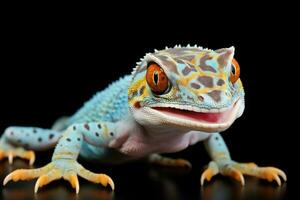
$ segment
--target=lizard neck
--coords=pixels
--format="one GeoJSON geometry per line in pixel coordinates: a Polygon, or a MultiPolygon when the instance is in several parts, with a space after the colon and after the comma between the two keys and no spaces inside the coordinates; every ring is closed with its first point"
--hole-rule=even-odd
{"type": "Polygon", "coordinates": [[[122,153],[130,156],[139,157],[143,157],[148,155],[152,153],[170,153],[179,151],[184,149],[188,147],[189,145],[194,144],[199,141],[206,137],[205,133],[201,134],[199,132],[181,129],[175,127],[161,126],[163,127],[142,126],[135,121],[132,117],[129,117],[124,120],[120,121],[118,125],[118,129],[123,133],[117,138],[110,142],[109,146],[116,149],[122,153]]]}

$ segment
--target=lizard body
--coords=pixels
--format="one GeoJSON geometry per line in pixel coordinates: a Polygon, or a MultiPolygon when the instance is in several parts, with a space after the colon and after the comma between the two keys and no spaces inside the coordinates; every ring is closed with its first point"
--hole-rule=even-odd
{"type": "Polygon", "coordinates": [[[233,178],[244,184],[243,174],[251,175],[281,184],[280,176],[286,181],[286,176],[283,171],[273,167],[259,167],[252,163],[239,163],[232,160],[226,145],[219,132],[226,130],[244,112],[244,90],[239,76],[240,70],[237,62],[234,58],[234,47],[215,50],[204,49],[200,47],[185,47],[175,46],[174,48],[166,49],[147,54],[138,62],[131,75],[127,75],[114,82],[104,90],[99,92],[72,116],[58,120],[51,129],[44,129],[32,127],[10,127],[6,129],[0,141],[0,158],[8,157],[11,164],[15,156],[30,160],[31,165],[35,158],[33,150],[55,148],[52,160],[48,165],[35,169],[20,169],[13,172],[4,179],[4,184],[11,180],[26,180],[38,177],[35,188],[35,192],[42,186],[54,180],[63,178],[69,181],[78,194],[79,190],[78,175],[90,181],[114,188],[114,184],[111,178],[104,174],[97,174],[84,169],[76,160],[79,155],[86,159],[108,163],[121,163],[127,161],[146,157],[152,163],[168,166],[191,166],[188,161],[181,159],[174,159],[162,157],[159,153],[170,153],[180,151],[200,141],[204,141],[205,146],[212,159],[207,168],[201,176],[201,185],[206,180],[210,180],[213,176],[219,173],[233,178]]]}

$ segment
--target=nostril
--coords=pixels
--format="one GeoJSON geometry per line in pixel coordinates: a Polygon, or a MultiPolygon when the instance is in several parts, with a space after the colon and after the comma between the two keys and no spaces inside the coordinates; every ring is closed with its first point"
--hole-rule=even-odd
{"type": "Polygon", "coordinates": [[[140,108],[141,106],[139,102],[135,102],[134,105],[135,108],[140,108]]]}

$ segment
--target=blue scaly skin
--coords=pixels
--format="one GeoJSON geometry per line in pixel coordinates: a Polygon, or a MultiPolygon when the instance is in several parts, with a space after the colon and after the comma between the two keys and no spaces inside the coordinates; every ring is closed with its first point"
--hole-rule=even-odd
{"type": "Polygon", "coordinates": [[[200,141],[204,141],[205,146],[212,160],[201,176],[201,182],[202,186],[205,180],[209,180],[218,173],[235,179],[244,185],[243,174],[254,176],[271,181],[275,180],[281,186],[281,178],[286,182],[286,176],[284,172],[274,167],[259,167],[253,163],[239,163],[232,160],[226,145],[219,132],[226,130],[244,112],[244,90],[239,76],[240,70],[237,62],[234,58],[234,47],[215,50],[215,51],[196,46],[168,48],[148,54],[138,62],[131,75],[124,76],[96,95],[71,117],[65,117],[58,120],[51,129],[44,129],[32,127],[10,127],[6,129],[0,140],[0,159],[7,157],[12,164],[14,156],[28,159],[30,164],[33,164],[35,157],[34,151],[55,148],[51,162],[43,167],[35,169],[21,169],[13,171],[4,180],[4,185],[10,181],[27,180],[38,178],[35,187],[35,193],[41,187],[54,180],[63,178],[71,183],[72,187],[79,191],[78,175],[90,181],[114,188],[114,183],[108,175],[90,172],[77,162],[78,155],[88,160],[108,163],[119,163],[147,157],[149,162],[160,165],[178,167],[190,167],[191,165],[187,160],[166,158],[158,154],[176,152],[182,150],[200,141]]]}

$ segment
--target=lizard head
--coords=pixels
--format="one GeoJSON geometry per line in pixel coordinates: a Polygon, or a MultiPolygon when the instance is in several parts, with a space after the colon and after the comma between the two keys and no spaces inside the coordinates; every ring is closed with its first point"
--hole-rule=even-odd
{"type": "Polygon", "coordinates": [[[240,72],[238,63],[234,58],[234,47],[219,49],[214,51],[195,46],[196,47],[184,47],[176,46],[173,48],[168,48],[148,54],[138,63],[132,74],[132,81],[128,90],[128,99],[131,111],[137,122],[144,126],[149,125],[160,127],[163,126],[171,126],[191,130],[196,130],[208,132],[215,132],[222,131],[228,128],[236,119],[242,115],[244,108],[244,90],[239,75],[240,72]]]}

